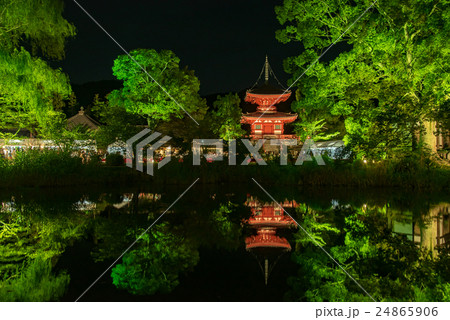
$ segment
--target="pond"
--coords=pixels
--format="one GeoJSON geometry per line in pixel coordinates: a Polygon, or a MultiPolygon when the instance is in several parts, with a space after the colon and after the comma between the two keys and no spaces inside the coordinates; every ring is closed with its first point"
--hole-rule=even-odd
{"type": "Polygon", "coordinates": [[[423,301],[448,300],[450,296],[449,278],[450,200],[448,194],[442,194],[386,189],[350,189],[342,188],[312,189],[272,186],[259,181],[270,196],[255,183],[238,185],[195,185],[176,201],[188,186],[114,186],[99,188],[63,188],[0,190],[1,211],[0,216],[0,301],[139,301],[423,301]]]}

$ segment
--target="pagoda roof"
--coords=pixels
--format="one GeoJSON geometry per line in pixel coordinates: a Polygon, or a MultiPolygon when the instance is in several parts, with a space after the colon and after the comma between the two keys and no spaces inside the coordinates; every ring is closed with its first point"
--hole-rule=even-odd
{"type": "Polygon", "coordinates": [[[266,81],[261,85],[253,89],[247,90],[247,93],[261,95],[276,95],[289,94],[292,92],[289,90],[285,90],[266,81]]]}
{"type": "Polygon", "coordinates": [[[291,247],[289,243],[286,238],[277,236],[273,234],[265,235],[261,234],[257,234],[259,235],[247,237],[245,240],[246,245],[246,249],[249,250],[255,248],[270,248],[268,247],[283,248],[291,251],[291,247]]]}
{"type": "MultiPolygon", "coordinates": [[[[249,102],[245,100],[248,90],[246,91],[242,91],[238,93],[239,97],[241,98],[241,102],[240,107],[245,115],[246,112],[247,113],[255,112],[257,109],[257,105],[249,102]]],[[[291,94],[288,99],[285,101],[278,101],[276,105],[277,111],[284,112],[291,112],[291,105],[294,100],[295,102],[295,97],[291,94]]]]}
{"type": "Polygon", "coordinates": [[[283,120],[294,121],[299,116],[296,114],[281,112],[271,112],[269,111],[264,113],[264,112],[257,111],[255,112],[243,114],[243,118],[251,120],[264,119],[270,119],[283,120]]]}

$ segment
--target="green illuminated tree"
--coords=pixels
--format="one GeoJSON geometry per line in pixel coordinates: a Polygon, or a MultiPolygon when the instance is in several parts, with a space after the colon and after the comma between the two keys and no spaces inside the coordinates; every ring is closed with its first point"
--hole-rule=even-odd
{"type": "Polygon", "coordinates": [[[156,226],[150,233],[146,233],[140,240],[137,248],[124,255],[122,263],[115,266],[112,270],[112,275],[113,283],[116,287],[124,289],[134,294],[153,294],[157,292],[167,293],[173,290],[179,284],[178,275],[190,269],[198,263],[199,259],[199,254],[196,248],[192,244],[189,239],[185,238],[179,230],[171,229],[167,223],[156,226]]]}
{"type": "Polygon", "coordinates": [[[238,248],[241,244],[242,222],[243,216],[239,215],[236,210],[238,205],[228,201],[217,205],[215,201],[211,207],[205,207],[204,210],[190,212],[182,223],[186,231],[187,237],[191,239],[199,247],[212,247],[229,250],[238,248]]]}
{"type": "Polygon", "coordinates": [[[54,106],[55,97],[66,98],[70,94],[71,90],[67,76],[59,70],[52,69],[41,57],[52,59],[62,59],[64,55],[64,45],[67,38],[75,35],[75,28],[62,17],[63,2],[58,0],[45,0],[41,1],[27,0],[0,0],[0,68],[0,129],[28,129],[35,133],[40,133],[42,128],[49,128],[53,118],[59,116],[60,110],[54,106]],[[31,48],[31,52],[24,48],[31,48]]]}
{"type": "Polygon", "coordinates": [[[115,142],[117,140],[125,141],[140,131],[143,128],[136,125],[145,124],[145,121],[138,115],[127,112],[124,107],[117,106],[112,108],[108,100],[105,101],[100,99],[98,95],[95,95],[91,108],[92,111],[103,125],[95,132],[95,136],[98,148],[102,149],[106,149],[108,145],[115,142]]]}
{"type": "Polygon", "coordinates": [[[374,157],[388,156],[397,151],[414,150],[417,146],[416,136],[427,119],[433,119],[436,111],[442,108],[449,97],[449,45],[447,40],[450,34],[449,9],[448,0],[442,1],[437,0],[379,1],[358,22],[352,23],[372,4],[371,0],[339,1],[309,0],[305,1],[285,0],[282,6],[276,7],[277,18],[284,28],[277,32],[277,39],[284,43],[300,41],[306,50],[298,56],[285,60],[285,69],[297,78],[333,41],[338,40],[334,54],[341,52],[333,60],[333,49],[318,63],[311,68],[297,85],[301,94],[292,108],[300,113],[304,110],[315,110],[318,115],[314,120],[335,116],[344,117],[346,131],[345,140],[361,155],[370,155],[374,157]],[[338,38],[350,27],[346,34],[338,38]]]}
{"type": "Polygon", "coordinates": [[[121,55],[114,61],[113,72],[117,79],[123,80],[123,88],[110,93],[108,97],[111,106],[123,107],[128,112],[139,115],[145,118],[150,128],[154,128],[160,121],[168,121],[174,118],[180,119],[187,117],[183,108],[194,118],[201,119],[207,111],[206,103],[198,94],[200,83],[192,70],[186,68],[180,69],[179,64],[180,60],[171,50],[163,50],[159,52],[151,49],[139,49],[129,52],[133,59],[126,55],[121,55]]]}
{"type": "Polygon", "coordinates": [[[231,94],[231,93],[224,96],[218,96],[216,100],[213,105],[215,110],[212,112],[212,116],[211,123],[214,133],[218,135],[223,139],[228,141],[234,139],[241,137],[245,132],[241,127],[240,120],[241,120],[242,112],[239,106],[240,104],[240,99],[237,94],[231,94]]]}
{"type": "Polygon", "coordinates": [[[324,140],[328,140],[337,136],[341,133],[338,132],[330,133],[329,134],[325,133],[326,128],[325,127],[325,119],[319,119],[321,120],[313,121],[304,120],[294,124],[295,128],[295,132],[298,137],[300,137],[301,141],[306,141],[306,139],[310,138],[316,141],[324,140]]]}
{"type": "Polygon", "coordinates": [[[82,237],[86,231],[88,221],[87,216],[74,213],[71,205],[42,205],[37,202],[22,201],[19,196],[9,210],[0,211],[0,301],[56,301],[65,293],[70,277],[64,272],[56,274],[52,269],[60,255],[64,252],[66,247],[82,237]]]}
{"type": "MultiPolygon", "coordinates": [[[[395,234],[387,223],[386,208],[354,208],[343,207],[335,209],[335,214],[344,218],[341,234],[336,234],[336,230],[327,223],[321,224],[332,212],[328,211],[321,216],[317,212],[311,211],[303,214],[305,228],[362,287],[377,301],[448,301],[450,297],[449,293],[448,250],[443,250],[436,258],[426,249],[422,249],[403,235],[395,234]]],[[[296,250],[291,258],[300,266],[298,277],[292,277],[288,281],[292,289],[287,295],[290,300],[313,301],[372,301],[357,284],[305,235],[299,234],[296,238],[296,250]]]]}
{"type": "MultiPolygon", "coordinates": [[[[312,209],[305,204],[301,204],[296,208],[296,212],[301,216],[299,220],[304,229],[309,233],[307,234],[301,229],[295,234],[295,238],[297,249],[303,246],[319,244],[319,245],[323,246],[329,241],[329,236],[335,234],[339,233],[339,230],[334,227],[330,221],[326,221],[324,218],[325,215],[320,215],[316,210],[312,209]]],[[[328,212],[327,215],[331,215],[328,212]]]]}
{"type": "MultiPolygon", "coordinates": [[[[228,202],[220,204],[219,209],[185,212],[181,221],[177,220],[177,225],[172,225],[167,222],[156,226],[136,243],[135,249],[124,255],[122,262],[113,269],[111,275],[115,286],[126,290],[134,294],[150,294],[171,292],[179,283],[179,275],[191,271],[199,261],[199,253],[198,248],[211,247],[230,250],[238,248],[241,243],[240,238],[242,227],[239,223],[243,220],[234,214],[237,206],[228,202]]],[[[118,248],[113,245],[108,245],[108,249],[103,253],[111,254],[110,248],[118,248]]],[[[118,232],[122,234],[130,234],[131,229],[127,232],[118,232]]],[[[135,235],[139,235],[143,229],[139,229],[135,235]]],[[[118,255],[113,253],[111,257],[118,255]]],[[[104,230],[111,230],[110,227],[104,230]]],[[[117,242],[117,238],[112,242],[117,242]]],[[[114,238],[114,234],[110,237],[114,238]]]]}

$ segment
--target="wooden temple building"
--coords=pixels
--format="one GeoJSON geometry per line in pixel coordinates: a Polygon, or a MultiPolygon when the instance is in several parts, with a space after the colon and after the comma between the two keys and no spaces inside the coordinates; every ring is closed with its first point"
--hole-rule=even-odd
{"type": "Polygon", "coordinates": [[[100,123],[95,120],[85,113],[84,109],[82,106],[81,108],[77,114],[67,119],[67,126],[69,130],[71,130],[78,126],[81,127],[85,128],[85,129],[94,131],[98,129],[100,125],[100,123]]]}
{"type": "Polygon", "coordinates": [[[250,126],[250,138],[255,139],[292,139],[296,136],[292,134],[286,134],[285,129],[285,125],[291,123],[297,119],[297,114],[277,110],[277,105],[286,102],[291,96],[291,91],[287,89],[283,89],[280,83],[273,85],[269,80],[271,73],[276,80],[276,78],[269,64],[267,55],[264,66],[264,84],[257,86],[258,80],[254,87],[246,91],[244,101],[250,104],[256,105],[256,110],[244,113],[241,119],[241,123],[250,126]]]}
{"type": "MultiPolygon", "coordinates": [[[[18,151],[28,149],[58,149],[60,146],[52,140],[36,138],[32,132],[26,129],[19,130],[18,131],[17,136],[13,139],[4,140],[0,139],[0,155],[2,155],[6,158],[13,158],[18,151]]],[[[89,130],[94,131],[98,129],[101,124],[85,113],[85,112],[82,106],[77,114],[67,119],[67,129],[72,130],[76,128],[82,128],[85,130],[89,130]]],[[[87,140],[78,140],[74,142],[78,149],[95,151],[97,150],[95,141],[87,140]]],[[[7,132],[15,133],[18,130],[5,130],[7,132]]]]}
{"type": "Polygon", "coordinates": [[[437,154],[440,158],[450,160],[450,131],[443,129],[439,122],[433,121],[425,121],[424,126],[425,132],[421,138],[418,134],[418,139],[422,138],[425,143],[431,148],[432,152],[437,154]]]}

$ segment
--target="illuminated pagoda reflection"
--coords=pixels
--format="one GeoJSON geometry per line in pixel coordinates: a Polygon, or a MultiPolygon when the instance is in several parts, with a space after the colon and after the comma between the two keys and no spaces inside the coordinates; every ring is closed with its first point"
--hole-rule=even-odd
{"type": "MultiPolygon", "coordinates": [[[[291,251],[291,246],[286,238],[277,234],[278,230],[292,227],[296,227],[294,220],[286,214],[280,206],[274,202],[261,202],[256,198],[249,196],[244,204],[251,208],[251,217],[245,222],[250,226],[256,230],[256,234],[250,236],[245,239],[246,246],[246,250],[253,254],[257,260],[263,274],[265,283],[267,285],[270,274],[281,256],[285,253],[291,251]]],[[[297,205],[296,201],[286,201],[278,203],[283,207],[295,208],[297,205]]]]}

